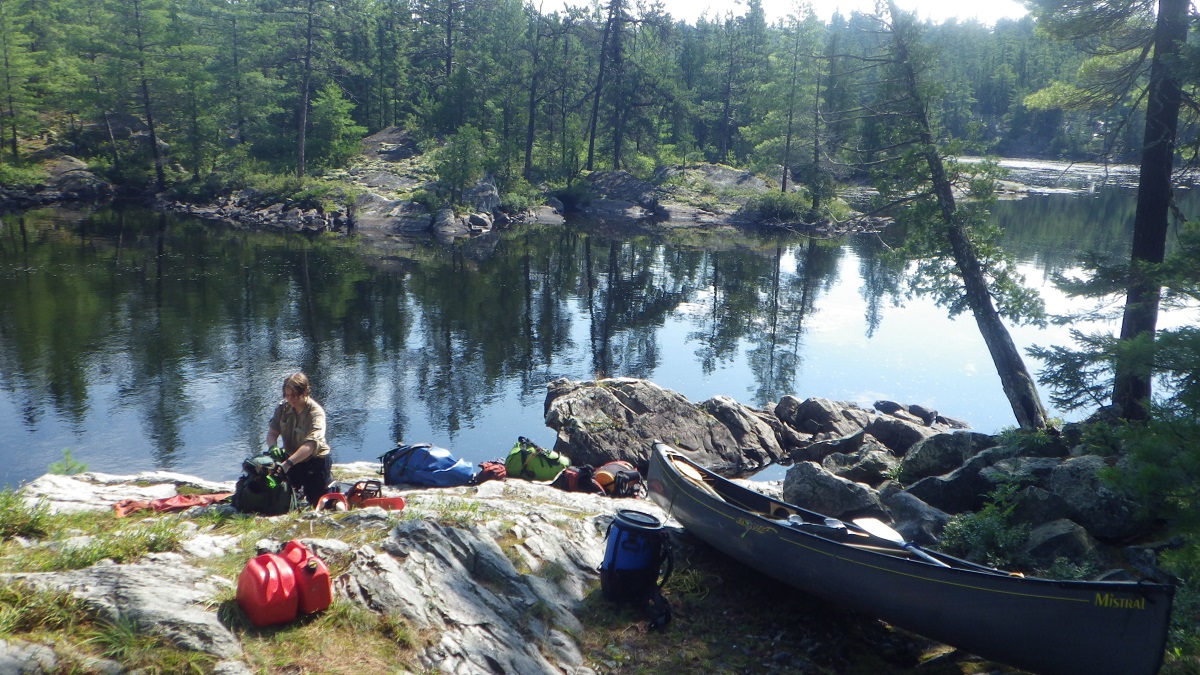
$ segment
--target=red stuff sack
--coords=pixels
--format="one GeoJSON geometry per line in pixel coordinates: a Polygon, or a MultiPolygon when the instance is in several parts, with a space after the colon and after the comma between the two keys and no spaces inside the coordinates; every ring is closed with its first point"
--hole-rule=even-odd
{"type": "Polygon", "coordinates": [[[587,465],[582,467],[568,467],[562,470],[550,485],[566,491],[591,493],[596,494],[605,494],[605,490],[594,478],[593,468],[587,465]]]}
{"type": "Polygon", "coordinates": [[[479,463],[479,470],[470,483],[476,485],[489,480],[504,480],[507,476],[507,470],[505,464],[500,461],[484,461],[479,463]]]}
{"type": "Polygon", "coordinates": [[[298,610],[299,594],[296,587],[296,578],[292,567],[288,560],[277,554],[265,553],[248,561],[239,576],[236,594],[236,600],[253,625],[259,627],[289,622],[295,619],[298,610]]]}
{"type": "Polygon", "coordinates": [[[291,540],[284,547],[282,555],[293,571],[298,598],[298,612],[305,615],[325,610],[331,603],[332,597],[331,582],[328,569],[325,563],[298,540],[291,540]]]}

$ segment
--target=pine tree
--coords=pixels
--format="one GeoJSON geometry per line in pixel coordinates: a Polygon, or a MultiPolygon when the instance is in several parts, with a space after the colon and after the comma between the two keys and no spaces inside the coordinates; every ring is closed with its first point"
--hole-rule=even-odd
{"type": "Polygon", "coordinates": [[[938,144],[928,102],[932,96],[930,83],[921,74],[931,55],[922,51],[917,22],[888,2],[888,22],[881,19],[888,41],[884,72],[884,84],[869,107],[887,116],[887,124],[879,126],[875,156],[879,164],[873,171],[882,197],[903,208],[899,218],[911,225],[906,246],[921,253],[919,288],[932,293],[954,313],[970,310],[986,344],[1018,424],[1025,429],[1041,429],[1047,426],[1047,418],[1034,382],[1001,317],[1002,309],[1010,318],[1041,320],[1042,308],[1035,295],[1021,286],[1010,262],[995,245],[995,234],[982,227],[984,209],[992,192],[989,174],[959,175],[957,165],[947,162],[938,144]],[[960,205],[954,193],[955,180],[970,180],[974,201],[960,205]]]}
{"type": "Polygon", "coordinates": [[[16,13],[17,3],[13,0],[0,0],[0,133],[7,137],[12,159],[16,161],[19,157],[18,140],[21,131],[35,122],[33,97],[30,88],[30,79],[35,76],[34,62],[30,53],[31,39],[18,28],[22,18],[16,13]]]}

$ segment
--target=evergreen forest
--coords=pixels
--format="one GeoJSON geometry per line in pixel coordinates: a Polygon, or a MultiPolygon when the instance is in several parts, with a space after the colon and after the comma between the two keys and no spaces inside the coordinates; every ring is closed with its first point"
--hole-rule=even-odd
{"type": "MultiPolygon", "coordinates": [[[[751,0],[741,14],[699,19],[695,24],[675,20],[658,5],[618,0],[551,12],[518,0],[0,0],[0,124],[4,160],[10,170],[22,162],[22,138],[51,139],[121,186],[165,186],[250,169],[259,172],[318,175],[356,155],[359,138],[388,127],[401,127],[432,148],[452,137],[484,149],[483,165],[509,190],[525,184],[566,186],[585,169],[619,169],[647,177],[658,166],[700,161],[728,164],[770,174],[786,164],[797,182],[814,183],[813,175],[847,176],[887,139],[879,130],[887,117],[873,114],[883,85],[872,63],[882,38],[876,17],[857,14],[822,21],[804,4],[789,18],[769,22],[759,0],[751,0]]],[[[1141,145],[1140,97],[1132,91],[1106,97],[1079,95],[1079,81],[1119,66],[1145,78],[1144,58],[1054,37],[1030,17],[989,27],[975,22],[925,23],[922,43],[928,82],[936,84],[927,111],[939,139],[958,141],[957,152],[1017,157],[1130,160],[1141,145]]]]}

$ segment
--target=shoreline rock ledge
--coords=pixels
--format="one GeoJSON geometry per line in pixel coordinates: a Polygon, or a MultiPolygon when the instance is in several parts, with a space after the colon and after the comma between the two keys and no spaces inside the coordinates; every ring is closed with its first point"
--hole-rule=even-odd
{"type": "Polygon", "coordinates": [[[701,464],[727,477],[747,477],[769,466],[821,458],[830,451],[829,443],[842,443],[841,449],[848,450],[846,439],[870,435],[875,443],[884,445],[898,456],[923,439],[943,433],[970,428],[966,422],[941,416],[935,410],[885,401],[876,402],[874,410],[821,398],[801,400],[790,395],[761,409],[750,408],[726,396],[717,396],[695,404],[676,392],[642,379],[620,377],[578,382],[561,377],[548,384],[544,410],[546,425],[558,433],[554,449],[570,457],[573,463],[599,465],[612,460],[624,460],[640,466],[645,463],[653,440],[662,440],[688,453],[701,464]]]}
{"type": "MultiPolygon", "coordinates": [[[[824,399],[787,396],[761,409],[749,408],[723,396],[693,404],[677,393],[640,379],[616,378],[577,382],[562,378],[547,384],[545,423],[557,432],[556,447],[578,465],[622,459],[644,467],[653,439],[664,440],[715,472],[731,478],[746,478],[772,463],[790,466],[778,491],[770,483],[754,482],[755,487],[786,502],[836,518],[879,517],[890,521],[909,542],[936,547],[951,516],[980,511],[999,487],[1014,490],[1007,502],[1015,522],[1030,529],[1013,562],[1023,569],[1049,569],[1059,558],[1111,578],[1171,579],[1157,564],[1157,552],[1170,543],[1154,542],[1153,522],[1132,496],[1104,481],[1105,470],[1126,460],[1091,454],[1081,431],[1091,421],[1069,424],[1045,442],[1021,448],[1020,441],[971,431],[966,423],[920,406],[877,400],[871,409],[824,399]]],[[[985,551],[974,551],[968,557],[984,558],[985,551]]]]}
{"type": "MultiPolygon", "coordinates": [[[[606,531],[618,508],[635,508],[667,521],[667,515],[647,500],[623,500],[563,491],[545,484],[511,479],[455,488],[399,490],[385,485],[385,495],[405,497],[407,504],[403,512],[387,512],[375,507],[347,512],[313,512],[258,519],[266,529],[292,523],[285,537],[259,539],[254,549],[278,552],[288,538],[298,538],[339,572],[333,579],[335,602],[352,602],[378,613],[402,617],[419,633],[438,637],[417,647],[419,666],[424,672],[592,675],[575,637],[584,629],[580,617],[586,597],[598,592],[598,568],[603,559],[606,531]],[[312,537],[312,530],[337,532],[336,538],[312,537]]],[[[74,594],[108,621],[127,620],[137,631],[158,635],[183,648],[211,655],[223,675],[248,675],[256,670],[245,657],[237,632],[220,618],[236,581],[215,572],[221,558],[248,559],[243,536],[210,533],[213,510],[232,515],[231,506],[217,504],[159,517],[177,519],[182,536],[177,552],[151,553],[130,564],[103,561],[86,568],[60,572],[0,574],[0,584],[14,582],[74,594]]],[[[84,474],[37,479],[24,487],[22,495],[30,504],[43,499],[53,511],[110,510],[116,500],[171,493],[205,481],[182,475],[152,472],[127,476],[84,474]]],[[[55,654],[54,646],[0,638],[0,673],[57,673],[75,662],[71,655],[55,654]]],[[[339,475],[365,480],[375,476],[376,463],[361,462],[334,467],[339,475]]],[[[86,546],[94,537],[83,535],[60,541],[23,541],[24,548],[86,546]]],[[[127,672],[119,663],[92,663],[87,672],[127,672]]]]}

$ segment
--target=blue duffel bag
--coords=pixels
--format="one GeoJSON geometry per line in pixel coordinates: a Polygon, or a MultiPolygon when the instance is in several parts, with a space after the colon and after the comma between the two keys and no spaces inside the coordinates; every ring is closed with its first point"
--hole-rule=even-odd
{"type": "Polygon", "coordinates": [[[465,485],[474,477],[474,464],[454,457],[449,450],[424,443],[406,445],[398,442],[397,447],[382,456],[382,472],[385,484],[389,485],[406,484],[436,487],[448,487],[465,485]]]}

